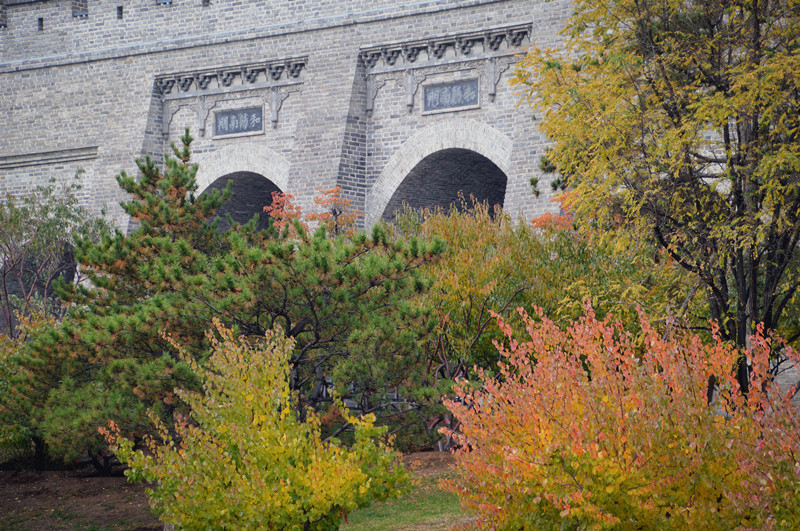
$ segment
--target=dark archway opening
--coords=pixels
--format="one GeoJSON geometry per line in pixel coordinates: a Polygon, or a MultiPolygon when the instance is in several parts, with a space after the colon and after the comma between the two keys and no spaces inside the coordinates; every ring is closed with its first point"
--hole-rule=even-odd
{"type": "Polygon", "coordinates": [[[480,202],[487,201],[490,206],[503,205],[507,183],[507,177],[503,171],[489,159],[471,150],[456,148],[451,148],[436,152],[426,157],[413,168],[395,192],[384,211],[383,220],[392,221],[396,214],[405,204],[414,209],[434,208],[439,207],[446,209],[452,205],[461,206],[460,193],[467,199],[472,195],[480,202]]]}
{"type": "Polygon", "coordinates": [[[260,174],[242,171],[230,173],[215,180],[203,193],[212,190],[222,190],[226,187],[229,180],[233,181],[231,199],[222,205],[216,214],[220,219],[219,229],[223,231],[228,229],[227,215],[229,214],[235,223],[243,224],[249,221],[255,214],[259,214],[259,229],[265,229],[269,224],[269,217],[263,211],[264,207],[272,203],[272,192],[282,192],[275,184],[260,174]]]}

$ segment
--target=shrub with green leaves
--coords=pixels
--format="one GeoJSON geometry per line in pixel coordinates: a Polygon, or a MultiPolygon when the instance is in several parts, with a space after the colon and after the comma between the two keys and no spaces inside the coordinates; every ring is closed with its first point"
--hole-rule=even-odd
{"type": "Polygon", "coordinates": [[[11,396],[13,392],[13,380],[17,377],[18,369],[12,358],[16,355],[19,349],[24,347],[24,339],[14,338],[4,334],[0,334],[0,463],[27,458],[30,441],[28,437],[30,430],[25,418],[12,406],[11,396]]]}
{"type": "Polygon", "coordinates": [[[38,186],[22,195],[7,194],[0,199],[0,332],[15,338],[20,333],[17,329],[18,315],[48,314],[61,315],[64,309],[53,296],[56,279],[78,282],[72,248],[79,239],[96,242],[111,229],[104,217],[97,217],[79,204],[82,171],[78,171],[71,182],[59,182],[52,180],[46,185],[38,186]]]}
{"type": "Polygon", "coordinates": [[[643,307],[652,320],[662,320],[675,313],[693,323],[706,324],[707,316],[684,272],[647,238],[625,233],[612,226],[601,229],[577,224],[571,214],[555,216],[547,214],[527,224],[494,207],[473,200],[447,210],[419,211],[407,210],[397,217],[393,227],[407,236],[414,235],[423,240],[441,240],[447,243],[445,250],[437,260],[422,264],[422,270],[435,280],[433,287],[421,295],[420,301],[434,310],[437,321],[437,336],[432,347],[438,373],[447,378],[470,375],[474,365],[493,371],[498,357],[492,342],[503,338],[492,312],[517,323],[516,307],[539,307],[562,327],[583,314],[583,301],[590,300],[598,313],[613,312],[635,333],[638,324],[636,307],[643,307]]]}
{"type": "Polygon", "coordinates": [[[181,358],[192,367],[203,383],[203,392],[178,390],[178,394],[191,408],[191,417],[177,423],[174,436],[156,415],[152,416],[161,439],[146,437],[146,451],[135,449],[133,441],[120,436],[113,421],[108,430],[100,429],[113,445],[112,450],[131,467],[126,473],[130,479],[156,482],[156,489],[148,491],[153,509],[162,521],[187,528],[288,529],[320,530],[337,528],[347,513],[374,500],[382,500],[397,494],[409,478],[389,443],[381,438],[387,429],[375,427],[373,414],[356,419],[339,403],[343,415],[355,429],[355,443],[347,449],[334,440],[322,440],[319,416],[307,410],[305,422],[298,420],[297,402],[289,387],[289,361],[295,341],[279,331],[268,331],[262,339],[238,337],[215,320],[215,334],[207,334],[214,353],[202,367],[190,355],[179,349],[181,358]]]}

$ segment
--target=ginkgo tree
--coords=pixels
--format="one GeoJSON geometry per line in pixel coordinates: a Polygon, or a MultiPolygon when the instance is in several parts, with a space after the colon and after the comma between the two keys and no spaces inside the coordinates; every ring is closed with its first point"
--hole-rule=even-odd
{"type": "MultiPolygon", "coordinates": [[[[513,79],[540,113],[541,127],[555,142],[546,160],[560,175],[560,183],[573,190],[572,201],[577,211],[593,218],[618,215],[639,230],[648,230],[673,259],[701,281],[722,337],[744,347],[758,322],[778,331],[791,342],[800,337],[797,245],[800,238],[800,4],[797,0],[733,2],[711,0],[578,0],[563,32],[567,45],[561,50],[532,50],[520,64],[513,79]]],[[[741,356],[738,362],[739,382],[748,389],[747,365],[741,356]]]]}

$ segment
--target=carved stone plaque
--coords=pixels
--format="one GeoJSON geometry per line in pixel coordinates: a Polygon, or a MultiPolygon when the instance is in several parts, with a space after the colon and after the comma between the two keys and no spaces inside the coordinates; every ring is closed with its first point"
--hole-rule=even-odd
{"type": "Polygon", "coordinates": [[[221,111],[215,112],[215,136],[237,134],[263,131],[263,111],[262,106],[242,109],[221,111]]]}
{"type": "Polygon", "coordinates": [[[430,85],[424,87],[424,111],[435,111],[459,108],[464,107],[477,107],[479,102],[478,96],[479,92],[478,79],[470,79],[446,83],[430,85]]]}

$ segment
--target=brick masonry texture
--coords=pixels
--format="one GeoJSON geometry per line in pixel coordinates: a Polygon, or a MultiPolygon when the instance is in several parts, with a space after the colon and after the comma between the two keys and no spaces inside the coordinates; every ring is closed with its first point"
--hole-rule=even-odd
{"type": "Polygon", "coordinates": [[[86,170],[83,200],[96,212],[106,205],[113,220],[123,229],[129,225],[117,202],[124,199],[113,177],[122,169],[135,174],[134,158],[150,156],[160,161],[188,125],[193,135],[200,191],[235,180],[233,215],[259,210],[274,189],[292,193],[303,208],[312,208],[315,189],[339,186],[364,214],[367,226],[390,214],[404,201],[416,206],[447,204],[460,191],[504,205],[508,212],[527,218],[553,210],[546,176],[539,175],[538,160],[548,142],[509,83],[516,56],[529,46],[556,47],[560,41],[558,32],[572,9],[569,0],[316,0],[230,1],[174,0],[165,6],[154,0],[37,0],[0,0],[0,193],[22,194],[50,178],[69,179],[79,167],[86,170]],[[477,104],[426,111],[425,96],[427,88],[477,79],[477,104]],[[247,112],[257,131],[220,133],[214,118],[223,111],[247,112]],[[528,181],[540,177],[541,197],[533,197],[528,181]]]}

